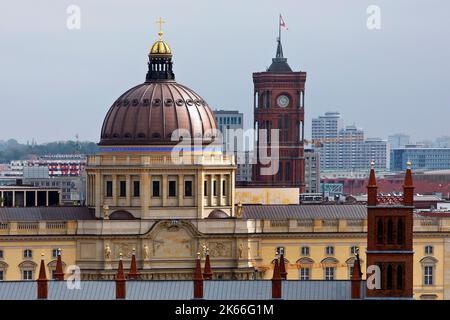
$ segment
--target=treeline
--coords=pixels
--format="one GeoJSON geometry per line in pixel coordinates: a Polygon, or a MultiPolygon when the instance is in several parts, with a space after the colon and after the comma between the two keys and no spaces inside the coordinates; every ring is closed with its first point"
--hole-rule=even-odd
{"type": "Polygon", "coordinates": [[[55,154],[96,154],[98,149],[96,143],[87,141],[81,142],[69,140],[70,141],[60,141],[41,144],[32,143],[22,144],[13,139],[5,141],[0,141],[0,163],[8,163],[12,160],[23,160],[32,158],[34,156],[41,156],[55,154]]]}

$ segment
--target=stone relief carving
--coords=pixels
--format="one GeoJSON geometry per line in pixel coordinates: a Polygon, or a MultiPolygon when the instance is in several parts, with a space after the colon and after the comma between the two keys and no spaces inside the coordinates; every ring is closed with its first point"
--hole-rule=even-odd
{"type": "Polygon", "coordinates": [[[192,254],[192,239],[188,231],[183,228],[176,226],[171,225],[162,229],[155,237],[153,243],[153,255],[156,257],[173,257],[171,258],[190,257],[192,254]]]}
{"type": "Polygon", "coordinates": [[[114,249],[114,253],[116,258],[119,258],[121,252],[123,258],[130,258],[132,257],[133,249],[135,248],[135,244],[133,243],[116,243],[114,249]]]}
{"type": "Polygon", "coordinates": [[[209,242],[209,252],[212,257],[231,257],[232,255],[232,243],[230,242],[209,242]]]}

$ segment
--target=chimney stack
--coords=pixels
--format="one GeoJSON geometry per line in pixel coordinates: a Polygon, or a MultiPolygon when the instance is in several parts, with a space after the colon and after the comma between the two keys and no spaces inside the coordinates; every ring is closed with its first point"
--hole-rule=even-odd
{"type": "Polygon", "coordinates": [[[203,276],[205,280],[211,280],[213,275],[213,273],[211,269],[210,260],[209,251],[207,248],[206,253],[205,264],[204,269],[203,276]]]}
{"type": "Polygon", "coordinates": [[[131,263],[130,270],[128,274],[128,279],[132,279],[135,280],[139,279],[140,275],[137,269],[136,259],[135,254],[135,249],[133,248],[132,258],[131,263]]]}
{"type": "Polygon", "coordinates": [[[272,281],[272,299],[281,299],[282,284],[281,283],[282,278],[281,278],[279,266],[278,262],[278,258],[276,258],[275,261],[274,265],[274,269],[272,281]]]}
{"type": "Polygon", "coordinates": [[[123,264],[122,257],[122,253],[120,253],[119,264],[117,272],[115,281],[116,283],[116,299],[126,299],[126,280],[124,274],[123,264]]]}
{"type": "Polygon", "coordinates": [[[45,266],[44,259],[44,254],[41,254],[41,260],[39,272],[39,276],[37,280],[37,298],[40,299],[47,299],[48,297],[48,280],[46,276],[45,266]]]}
{"type": "Polygon", "coordinates": [[[197,253],[196,264],[193,281],[194,279],[194,299],[203,299],[204,292],[203,291],[203,277],[201,269],[200,257],[200,253],[197,253]]]}
{"type": "Polygon", "coordinates": [[[64,275],[62,263],[61,253],[61,249],[58,249],[57,259],[56,268],[54,275],[54,280],[61,281],[65,280],[64,279],[64,275]]]}

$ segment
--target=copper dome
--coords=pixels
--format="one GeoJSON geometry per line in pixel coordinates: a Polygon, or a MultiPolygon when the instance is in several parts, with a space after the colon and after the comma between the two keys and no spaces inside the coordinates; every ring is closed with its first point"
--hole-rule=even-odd
{"type": "Polygon", "coordinates": [[[110,108],[104,120],[101,132],[101,139],[99,145],[137,145],[160,144],[175,144],[179,141],[171,141],[172,133],[177,129],[184,129],[189,132],[191,138],[200,139],[202,143],[210,143],[214,138],[214,131],[218,129],[211,110],[203,98],[191,89],[175,82],[175,78],[172,68],[172,54],[154,54],[150,50],[147,76],[145,82],[130,89],[121,95],[110,108]]]}

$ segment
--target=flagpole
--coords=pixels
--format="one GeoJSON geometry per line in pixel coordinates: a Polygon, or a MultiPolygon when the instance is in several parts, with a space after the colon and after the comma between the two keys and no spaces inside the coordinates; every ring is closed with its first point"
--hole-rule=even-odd
{"type": "Polygon", "coordinates": [[[280,43],[281,41],[281,13],[279,16],[279,36],[278,39],[280,43]]]}

